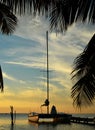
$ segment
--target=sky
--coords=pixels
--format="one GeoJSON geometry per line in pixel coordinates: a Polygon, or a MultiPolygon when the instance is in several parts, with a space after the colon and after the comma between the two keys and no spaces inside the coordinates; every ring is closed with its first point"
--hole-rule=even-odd
{"type": "Polygon", "coordinates": [[[51,32],[49,28],[49,22],[43,17],[38,16],[34,17],[27,15],[23,16],[18,16],[18,25],[15,32],[11,35],[8,36],[0,34],[0,64],[3,72],[4,84],[4,93],[0,93],[0,113],[6,112],[10,112],[10,106],[13,106],[16,113],[23,112],[27,113],[31,111],[41,112],[46,112],[46,107],[41,108],[40,106],[43,104],[46,98],[46,42],[46,31],[50,32],[48,36],[49,50],[49,60],[50,92],[50,109],[54,104],[56,107],[58,112],[73,113],[95,113],[95,103],[92,107],[82,108],[80,111],[73,106],[73,100],[71,97],[71,89],[73,85],[71,78],[71,74],[73,67],[73,62],[76,57],[81,53],[93,35],[95,30],[95,25],[78,23],[73,25],[69,27],[67,31],[63,33],[57,33],[57,34],[53,31],[51,32]]]}

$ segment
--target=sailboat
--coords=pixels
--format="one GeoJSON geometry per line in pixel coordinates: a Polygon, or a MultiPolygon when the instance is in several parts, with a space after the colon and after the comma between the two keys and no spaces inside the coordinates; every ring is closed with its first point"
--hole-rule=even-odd
{"type": "Polygon", "coordinates": [[[52,107],[51,113],[49,113],[49,66],[48,51],[48,31],[46,31],[46,36],[47,50],[47,98],[44,103],[44,104],[40,106],[46,106],[47,108],[47,113],[37,113],[33,112],[28,114],[28,121],[32,122],[33,124],[33,122],[36,123],[70,123],[70,120],[72,116],[71,114],[59,113],[57,113],[56,108],[57,107],[53,106],[52,107]]]}

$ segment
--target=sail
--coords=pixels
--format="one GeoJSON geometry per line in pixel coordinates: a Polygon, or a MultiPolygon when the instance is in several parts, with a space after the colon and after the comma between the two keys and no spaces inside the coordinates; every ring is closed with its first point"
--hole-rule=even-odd
{"type": "Polygon", "coordinates": [[[1,65],[0,67],[0,88],[2,93],[4,88],[3,83],[3,79],[1,65]]]}

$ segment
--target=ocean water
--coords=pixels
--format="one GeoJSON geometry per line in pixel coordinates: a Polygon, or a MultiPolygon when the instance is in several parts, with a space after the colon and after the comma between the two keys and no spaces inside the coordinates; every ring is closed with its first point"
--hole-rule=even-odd
{"type": "MultiPolygon", "coordinates": [[[[0,114],[0,130],[95,130],[95,126],[86,125],[82,124],[73,123],[67,124],[58,124],[54,125],[48,124],[39,124],[41,125],[35,124],[28,122],[28,118],[27,114],[17,114],[16,117],[15,123],[12,127],[11,123],[11,119],[10,114],[0,114]]],[[[73,116],[91,117],[95,117],[95,114],[84,114],[86,115],[80,114],[82,115],[75,115],[73,116]]]]}

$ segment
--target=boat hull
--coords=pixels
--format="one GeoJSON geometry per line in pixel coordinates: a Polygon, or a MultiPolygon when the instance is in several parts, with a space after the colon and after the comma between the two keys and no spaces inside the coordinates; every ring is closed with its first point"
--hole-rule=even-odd
{"type": "Polygon", "coordinates": [[[29,114],[28,119],[30,122],[41,123],[70,123],[71,115],[67,114],[37,114],[35,115],[30,115],[29,114]]]}
{"type": "Polygon", "coordinates": [[[39,115],[37,114],[29,114],[28,116],[28,120],[31,122],[38,122],[39,118],[39,115]]]}

